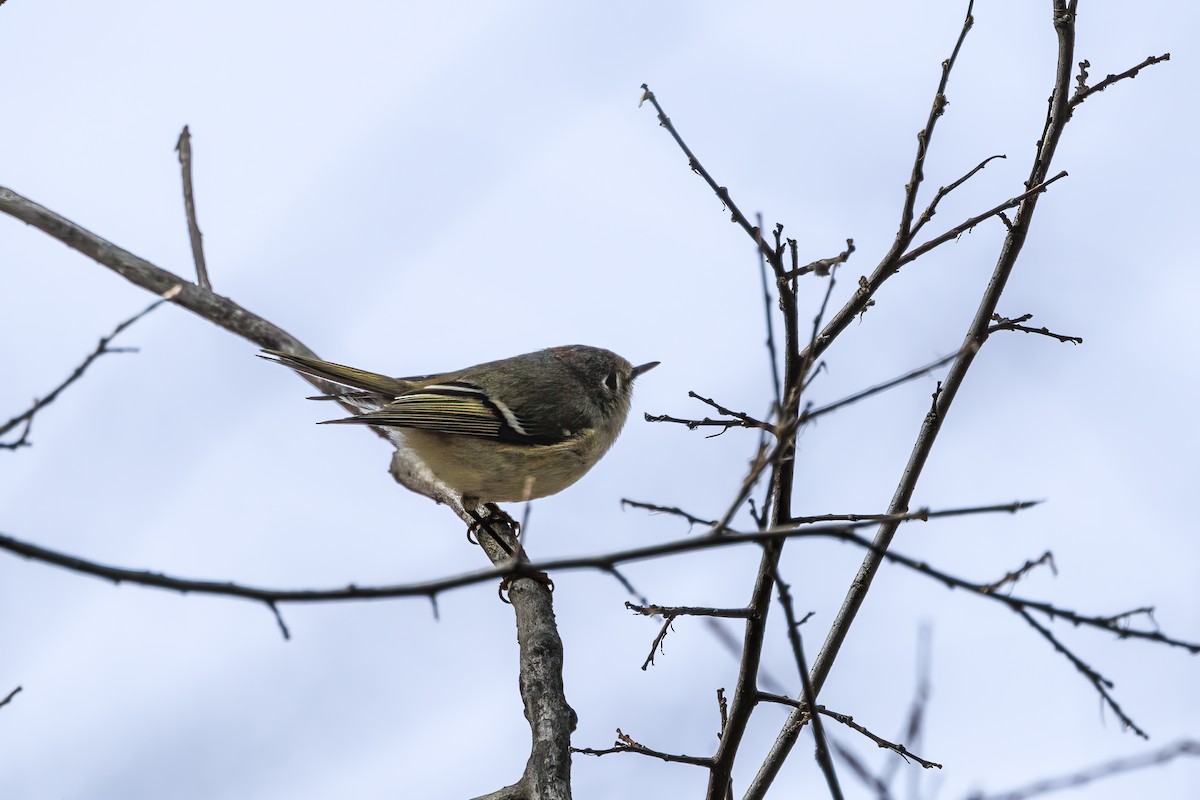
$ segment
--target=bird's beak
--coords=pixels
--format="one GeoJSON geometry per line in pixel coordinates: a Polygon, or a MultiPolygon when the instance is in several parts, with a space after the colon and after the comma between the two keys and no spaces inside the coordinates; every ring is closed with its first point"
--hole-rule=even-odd
{"type": "Polygon", "coordinates": [[[635,379],[642,374],[652,369],[660,364],[662,362],[654,361],[633,368],[632,373],[632,377],[635,379]]]}

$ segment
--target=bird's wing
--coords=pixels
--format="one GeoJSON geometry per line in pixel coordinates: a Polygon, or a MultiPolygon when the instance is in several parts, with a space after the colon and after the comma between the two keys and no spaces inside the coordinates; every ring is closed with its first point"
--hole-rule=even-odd
{"type": "Polygon", "coordinates": [[[328,421],[334,423],[380,425],[387,427],[412,428],[456,435],[468,435],[516,443],[545,444],[560,441],[567,437],[566,432],[557,432],[552,436],[533,431],[530,425],[478,387],[463,381],[429,385],[400,395],[376,411],[348,418],[328,421]]]}

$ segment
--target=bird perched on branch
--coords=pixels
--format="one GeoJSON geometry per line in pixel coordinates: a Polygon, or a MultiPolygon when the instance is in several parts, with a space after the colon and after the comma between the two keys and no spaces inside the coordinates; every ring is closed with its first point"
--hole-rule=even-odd
{"type": "Polygon", "coordinates": [[[461,496],[464,508],[471,512],[480,505],[535,499],[557,493],[579,480],[610,449],[627,419],[634,380],[660,363],[656,361],[636,366],[606,349],[570,344],[434,375],[395,378],[309,357],[265,349],[264,356],[304,374],[337,385],[338,389],[316,399],[338,399],[361,409],[363,414],[327,422],[379,426],[411,450],[442,483],[461,496]]]}

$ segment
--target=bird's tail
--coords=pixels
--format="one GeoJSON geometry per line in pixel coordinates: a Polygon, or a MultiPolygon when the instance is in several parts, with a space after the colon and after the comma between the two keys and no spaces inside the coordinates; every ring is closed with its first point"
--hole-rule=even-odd
{"type": "MultiPolygon", "coordinates": [[[[289,354],[280,351],[265,349],[259,357],[282,364],[308,376],[320,379],[354,391],[381,395],[390,399],[406,390],[408,383],[403,380],[334,363],[304,356],[289,354]]],[[[337,393],[331,396],[345,397],[342,393],[337,393]]]]}

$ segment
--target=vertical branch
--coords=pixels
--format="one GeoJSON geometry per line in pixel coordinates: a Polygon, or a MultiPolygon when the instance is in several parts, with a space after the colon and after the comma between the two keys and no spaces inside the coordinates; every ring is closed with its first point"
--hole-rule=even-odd
{"type": "Polygon", "coordinates": [[[204,289],[211,290],[212,288],[208,275],[203,250],[202,235],[198,225],[194,201],[191,158],[190,135],[189,128],[185,124],[177,141],[176,149],[181,166],[184,200],[190,241],[197,274],[197,282],[204,289]]]}
{"type": "MultiPolygon", "coordinates": [[[[889,515],[905,511],[947,413],[979,349],[986,339],[990,321],[1027,236],[1040,194],[1036,192],[1022,201],[1004,242],[991,278],[967,332],[964,343],[920,428],[915,444],[888,509],[889,515]]],[[[1053,0],[1053,22],[1058,40],[1057,68],[1049,113],[1027,184],[1032,187],[1045,180],[1056,148],[1070,113],[1068,104],[1074,49],[1075,0],[1068,7],[1063,0],[1053,0]]],[[[819,693],[896,532],[897,524],[882,523],[856,576],[812,669],[812,681],[815,691],[819,693]]],[[[791,714],[747,793],[746,798],[762,798],[794,744],[806,712],[797,709],[791,714]]]]}
{"type": "MultiPolygon", "coordinates": [[[[773,299],[771,295],[768,279],[767,261],[762,247],[757,248],[765,310],[765,318],[767,335],[766,344],[769,356],[773,389],[774,389],[773,401],[775,408],[775,419],[778,420],[780,408],[782,404],[782,393],[775,339],[773,317],[773,299]]],[[[757,230],[761,233],[763,222],[762,213],[756,214],[757,230]]]]}
{"type": "Polygon", "coordinates": [[[528,579],[515,582],[510,591],[516,622],[520,655],[519,687],[531,733],[531,753],[521,782],[526,790],[526,797],[549,800],[571,800],[570,772],[571,768],[570,737],[576,726],[577,718],[566,699],[563,681],[564,654],[562,640],[557,630],[550,589],[543,584],[528,579]]]}
{"type": "MultiPolygon", "coordinates": [[[[732,794],[731,775],[736,756],[758,696],[757,679],[760,665],[772,590],[783,545],[782,539],[764,543],[749,607],[753,614],[746,622],[739,672],[728,718],[714,760],[706,796],[707,800],[724,800],[732,794]]],[[[803,384],[803,367],[799,352],[799,316],[793,282],[783,272],[783,247],[770,248],[761,238],[761,229],[755,229],[758,248],[774,271],[784,325],[784,364],[783,399],[778,427],[781,432],[772,468],[770,526],[779,526],[791,519],[796,429],[795,414],[803,384]]]]}

